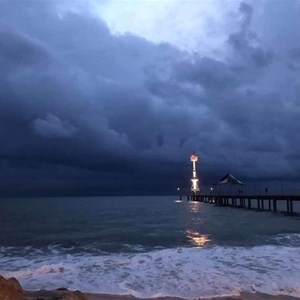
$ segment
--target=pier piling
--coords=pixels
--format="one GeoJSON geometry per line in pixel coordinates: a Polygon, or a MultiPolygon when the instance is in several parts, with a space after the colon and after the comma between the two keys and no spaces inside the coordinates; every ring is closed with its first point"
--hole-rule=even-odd
{"type": "Polygon", "coordinates": [[[208,194],[210,195],[200,194],[194,194],[182,195],[181,193],[180,198],[181,201],[185,196],[188,201],[194,201],[208,203],[212,203],[216,206],[230,207],[247,209],[249,210],[254,209],[257,211],[269,211],[278,212],[277,203],[280,202],[286,202],[286,211],[281,211],[288,215],[292,216],[296,215],[300,215],[300,213],[294,213],[293,202],[297,201],[300,202],[300,195],[288,195],[290,196],[282,195],[216,195],[208,194]],[[265,208],[265,201],[267,201],[267,204],[265,208]],[[252,205],[254,201],[254,206],[252,205]]]}

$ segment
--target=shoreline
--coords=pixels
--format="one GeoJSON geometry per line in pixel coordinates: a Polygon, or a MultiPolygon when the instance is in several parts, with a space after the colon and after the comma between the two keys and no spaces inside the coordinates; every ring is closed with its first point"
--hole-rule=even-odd
{"type": "MultiPolygon", "coordinates": [[[[193,298],[185,298],[173,296],[167,296],[149,297],[145,298],[135,297],[129,294],[125,295],[98,293],[90,293],[78,291],[72,291],[65,289],[61,289],[59,290],[50,290],[30,291],[25,291],[25,298],[21,300],[38,300],[42,299],[53,300],[60,300],[64,299],[77,300],[300,300],[300,298],[283,294],[275,295],[266,294],[257,292],[253,293],[247,292],[242,292],[237,295],[199,297],[193,298]],[[67,294],[73,295],[69,298],[60,298],[61,294],[59,294],[63,291],[67,294]]],[[[14,299],[8,299],[11,300],[16,300],[14,299]]]]}
{"type": "Polygon", "coordinates": [[[257,292],[253,293],[247,292],[241,292],[239,295],[235,295],[206,297],[188,298],[184,298],[172,296],[165,296],[145,298],[141,298],[135,297],[131,295],[118,295],[112,294],[90,293],[84,293],[88,300],[146,300],[300,300],[300,298],[292,296],[282,294],[278,295],[271,295],[257,292]]]}
{"type": "Polygon", "coordinates": [[[42,290],[32,291],[24,290],[18,280],[14,277],[6,278],[0,275],[0,300],[123,300],[182,300],[252,300],[300,300],[300,298],[286,295],[270,295],[257,292],[251,293],[242,291],[238,295],[234,295],[206,297],[185,298],[173,296],[161,296],[144,298],[136,297],[129,295],[106,294],[102,293],[90,293],[77,290],[69,290],[65,288],[61,288],[52,290],[42,290]]]}
{"type": "MultiPolygon", "coordinates": [[[[21,300],[38,300],[42,299],[53,300],[61,300],[65,299],[76,300],[300,300],[300,297],[296,297],[283,294],[275,295],[266,294],[257,292],[253,293],[247,292],[240,292],[239,295],[215,296],[189,298],[185,298],[173,296],[163,296],[142,298],[133,296],[129,294],[125,295],[98,293],[91,293],[78,291],[73,291],[62,288],[57,290],[50,290],[28,291],[24,291],[25,297],[21,300]],[[66,295],[70,295],[68,296],[65,298],[66,295]]],[[[13,298],[11,298],[6,300],[17,300],[13,298]]]]}

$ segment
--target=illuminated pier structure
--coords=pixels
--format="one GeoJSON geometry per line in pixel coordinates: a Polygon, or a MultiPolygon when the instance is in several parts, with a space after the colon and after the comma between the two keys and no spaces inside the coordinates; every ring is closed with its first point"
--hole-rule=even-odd
{"type": "Polygon", "coordinates": [[[297,211],[294,210],[294,203],[296,202],[300,204],[300,195],[235,195],[224,195],[202,194],[189,194],[187,195],[180,195],[180,200],[186,197],[188,201],[210,203],[216,206],[221,207],[228,207],[241,208],[250,210],[261,211],[266,211],[281,212],[287,215],[292,216],[300,216],[299,207],[297,211]],[[286,205],[286,210],[285,207],[285,203],[286,205]]]}
{"type": "MultiPolygon", "coordinates": [[[[300,213],[299,209],[300,205],[300,194],[294,195],[290,195],[252,194],[238,194],[238,195],[229,193],[227,194],[219,194],[211,188],[210,193],[208,194],[200,194],[199,181],[196,170],[196,164],[198,161],[198,156],[193,153],[190,158],[193,165],[193,168],[191,182],[191,193],[185,194],[181,194],[181,188],[177,189],[179,193],[179,199],[182,200],[185,196],[188,201],[210,203],[220,207],[231,207],[251,210],[279,212],[289,216],[296,216],[300,217],[300,213]],[[294,209],[295,202],[297,207],[294,209]]],[[[223,184],[224,178],[229,178],[231,182],[234,178],[239,185],[243,183],[228,174],[219,182],[223,184]]]]}
{"type": "Polygon", "coordinates": [[[195,194],[199,192],[200,191],[199,184],[199,180],[197,176],[196,168],[196,164],[198,160],[198,156],[193,153],[190,158],[191,161],[193,166],[192,176],[191,183],[191,192],[193,192],[195,194]]]}

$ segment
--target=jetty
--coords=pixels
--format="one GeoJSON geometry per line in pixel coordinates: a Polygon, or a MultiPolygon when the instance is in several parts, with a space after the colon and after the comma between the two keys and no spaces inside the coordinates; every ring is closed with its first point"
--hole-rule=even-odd
{"type": "Polygon", "coordinates": [[[264,211],[281,212],[286,215],[293,216],[299,216],[300,214],[299,212],[294,212],[294,202],[300,202],[300,195],[223,195],[201,194],[188,194],[186,195],[179,195],[180,200],[186,199],[187,201],[191,201],[209,203],[213,204],[220,207],[229,207],[252,210],[259,211],[264,211]]]}
{"type": "Polygon", "coordinates": [[[210,194],[200,193],[199,179],[198,179],[196,167],[199,159],[194,151],[190,158],[191,163],[192,161],[192,174],[190,191],[182,195],[181,189],[178,186],[177,190],[179,193],[179,199],[182,200],[185,198],[189,201],[201,202],[214,204],[215,206],[224,207],[229,207],[260,211],[265,211],[280,212],[290,216],[300,216],[300,195],[273,194],[269,194],[269,190],[265,186],[265,194],[251,194],[244,191],[245,184],[230,173],[228,173],[217,182],[210,187],[210,194]],[[298,202],[298,212],[294,211],[294,202],[298,202]]]}

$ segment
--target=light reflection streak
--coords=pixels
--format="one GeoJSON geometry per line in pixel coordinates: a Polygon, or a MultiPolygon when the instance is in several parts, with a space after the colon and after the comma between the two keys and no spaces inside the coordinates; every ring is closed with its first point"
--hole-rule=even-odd
{"type": "Polygon", "coordinates": [[[179,199],[177,200],[173,201],[176,203],[182,203],[183,201],[179,199]]]}
{"type": "Polygon", "coordinates": [[[211,241],[209,238],[209,236],[204,234],[201,234],[195,230],[189,229],[188,230],[187,228],[186,233],[187,238],[189,238],[194,246],[198,247],[202,247],[211,241]]]}
{"type": "Polygon", "coordinates": [[[189,204],[189,206],[190,212],[194,213],[199,212],[199,211],[201,207],[202,206],[200,202],[196,201],[189,201],[190,206],[189,204]]]}

